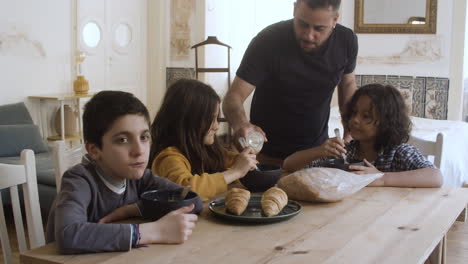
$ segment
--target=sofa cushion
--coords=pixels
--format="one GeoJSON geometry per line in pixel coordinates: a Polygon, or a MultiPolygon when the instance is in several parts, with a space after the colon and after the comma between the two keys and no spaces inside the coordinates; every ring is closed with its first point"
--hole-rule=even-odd
{"type": "Polygon", "coordinates": [[[41,137],[38,126],[31,124],[22,124],[20,125],[0,125],[0,146],[2,146],[0,149],[0,157],[19,156],[23,149],[32,149],[36,154],[49,151],[41,137]]]}
{"type": "Polygon", "coordinates": [[[55,172],[55,168],[49,151],[45,153],[41,153],[37,155],[36,154],[36,159],[37,179],[38,183],[46,185],[55,187],[56,185],[55,172]]]}
{"type": "MultiPolygon", "coordinates": [[[[55,196],[56,190],[55,175],[55,171],[53,163],[50,152],[46,152],[35,155],[36,165],[36,169],[39,195],[40,205],[43,212],[47,211],[50,207],[55,196]]],[[[0,157],[0,163],[13,164],[22,164],[19,156],[14,157],[0,157]]],[[[2,198],[3,205],[11,204],[9,189],[4,189],[0,191],[2,198]]],[[[23,188],[19,188],[20,193],[23,188]]],[[[49,214],[46,212],[45,217],[49,214]]],[[[22,195],[20,195],[21,200],[22,195]]]]}
{"type": "MultiPolygon", "coordinates": [[[[50,152],[46,152],[35,155],[36,166],[37,180],[38,184],[42,184],[55,187],[56,183],[55,182],[55,169],[50,152]]],[[[13,164],[21,164],[20,156],[15,156],[13,157],[0,157],[0,163],[13,164]]]]}
{"type": "Polygon", "coordinates": [[[33,121],[24,103],[22,102],[19,103],[3,105],[0,106],[0,125],[4,125],[25,124],[33,124],[33,121]]]}

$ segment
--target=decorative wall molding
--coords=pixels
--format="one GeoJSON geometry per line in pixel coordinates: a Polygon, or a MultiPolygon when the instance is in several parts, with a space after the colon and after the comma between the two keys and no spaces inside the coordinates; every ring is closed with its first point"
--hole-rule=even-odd
{"type": "Polygon", "coordinates": [[[14,32],[16,33],[10,33],[0,32],[0,55],[4,55],[26,57],[32,57],[45,58],[46,54],[43,44],[36,40],[32,40],[29,36],[24,33],[14,32]]]}
{"type": "Polygon", "coordinates": [[[447,120],[448,101],[449,83],[449,78],[427,77],[399,76],[391,75],[356,75],[356,82],[358,87],[373,83],[378,83],[386,85],[389,84],[400,90],[403,96],[412,116],[427,118],[432,119],[447,120]]]}
{"type": "Polygon", "coordinates": [[[192,30],[192,19],[195,14],[195,0],[171,0],[170,34],[170,59],[173,61],[181,61],[190,59],[191,34],[192,30]]]}
{"type": "Polygon", "coordinates": [[[358,56],[357,60],[359,64],[386,64],[390,65],[403,64],[414,64],[419,63],[432,62],[437,61],[442,59],[441,42],[440,37],[430,37],[432,38],[420,39],[410,39],[406,44],[403,50],[397,54],[388,56],[358,56]]]}

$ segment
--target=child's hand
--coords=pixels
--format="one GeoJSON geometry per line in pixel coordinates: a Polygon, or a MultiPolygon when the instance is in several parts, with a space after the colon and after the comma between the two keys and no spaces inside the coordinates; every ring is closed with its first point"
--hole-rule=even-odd
{"type": "Polygon", "coordinates": [[[364,174],[381,173],[381,171],[380,171],[373,166],[373,164],[368,161],[365,159],[362,161],[364,162],[366,166],[356,165],[350,165],[348,169],[353,170],[353,173],[361,175],[364,174]]]}
{"type": "Polygon", "coordinates": [[[198,220],[198,216],[194,214],[190,214],[194,207],[194,203],[189,206],[183,207],[177,210],[171,212],[155,222],[140,224],[140,244],[158,243],[171,244],[179,244],[185,242],[191,234],[197,220],[198,220]]]}
{"type": "Polygon", "coordinates": [[[334,137],[335,138],[330,138],[325,141],[319,148],[320,148],[320,152],[322,157],[334,157],[341,158],[346,152],[344,141],[340,138],[334,137]]]}
{"type": "Polygon", "coordinates": [[[232,167],[226,171],[223,172],[223,175],[227,184],[229,184],[240,178],[245,176],[249,170],[254,170],[257,163],[255,152],[249,147],[243,150],[237,157],[232,167]]]}
{"type": "MultiPolygon", "coordinates": [[[[367,166],[355,165],[350,165],[349,168],[350,170],[354,170],[353,173],[362,175],[363,174],[381,173],[382,172],[375,168],[372,163],[371,163],[365,159],[363,161],[366,165],[367,166]]],[[[385,182],[383,176],[381,177],[376,179],[371,183],[366,186],[370,187],[380,187],[385,186],[385,182]]]]}
{"type": "Polygon", "coordinates": [[[235,162],[232,167],[232,169],[240,171],[242,175],[241,177],[245,176],[246,173],[251,170],[254,170],[257,163],[256,157],[255,153],[252,148],[248,147],[247,147],[239,154],[235,162]]]}
{"type": "Polygon", "coordinates": [[[367,185],[367,187],[384,187],[385,185],[385,181],[384,183],[383,177],[381,177],[379,178],[374,180],[374,181],[367,185]]]}
{"type": "Polygon", "coordinates": [[[140,210],[139,210],[137,205],[136,204],[132,204],[121,207],[116,209],[112,212],[99,220],[98,223],[108,223],[117,221],[133,217],[136,217],[141,216],[140,210]]]}

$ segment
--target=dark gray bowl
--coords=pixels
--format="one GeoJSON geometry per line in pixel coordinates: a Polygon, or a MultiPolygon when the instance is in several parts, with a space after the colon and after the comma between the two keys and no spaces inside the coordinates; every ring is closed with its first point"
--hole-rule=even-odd
{"type": "Polygon", "coordinates": [[[279,166],[270,164],[258,164],[259,171],[257,170],[249,171],[246,176],[240,179],[240,181],[249,191],[254,192],[263,192],[272,187],[277,183],[281,175],[281,169],[279,166]]]}
{"type": "Polygon", "coordinates": [[[157,220],[172,211],[191,204],[194,204],[195,206],[191,213],[195,213],[197,214],[201,212],[203,208],[203,203],[201,198],[195,192],[191,191],[189,192],[184,200],[179,200],[180,195],[183,189],[182,188],[175,190],[155,190],[144,192],[141,196],[143,206],[142,211],[143,218],[153,221],[157,220]]]}
{"type": "Polygon", "coordinates": [[[365,163],[361,161],[351,161],[351,163],[345,164],[343,159],[341,158],[329,158],[331,159],[327,159],[322,165],[322,167],[336,168],[339,169],[347,171],[354,171],[348,168],[350,167],[348,166],[355,165],[365,166],[365,163]]]}

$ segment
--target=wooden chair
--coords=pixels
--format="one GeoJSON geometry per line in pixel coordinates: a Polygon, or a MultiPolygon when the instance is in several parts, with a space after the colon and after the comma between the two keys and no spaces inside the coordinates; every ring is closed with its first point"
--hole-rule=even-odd
{"type": "Polygon", "coordinates": [[[63,175],[67,169],[81,162],[82,157],[86,153],[85,149],[83,145],[78,146],[67,150],[65,141],[55,141],[52,148],[52,155],[55,168],[55,174],[56,186],[57,194],[60,190],[61,184],[61,180],[63,175]]]}
{"type": "MultiPolygon", "coordinates": [[[[40,208],[37,184],[36,167],[34,152],[29,149],[21,151],[21,158],[22,164],[18,165],[6,164],[0,164],[0,190],[9,188],[10,192],[13,210],[16,231],[20,253],[27,251],[26,241],[24,231],[20,201],[18,193],[18,185],[22,185],[23,189],[24,203],[26,214],[27,225],[30,248],[35,248],[45,244],[45,240],[42,220],[40,208]]],[[[0,236],[5,263],[12,263],[12,253],[10,245],[3,206],[0,206],[0,236]]],[[[0,195],[0,205],[2,203],[0,195]]]]}
{"type": "Polygon", "coordinates": [[[425,140],[414,136],[410,136],[408,143],[418,148],[424,156],[428,157],[433,156],[434,158],[434,164],[439,170],[441,166],[441,162],[443,154],[443,148],[444,134],[441,132],[439,132],[436,137],[436,141],[425,140]]]}
{"type": "MultiPolygon", "coordinates": [[[[228,45],[218,40],[216,36],[208,36],[206,40],[203,41],[192,46],[191,48],[195,50],[195,69],[196,79],[200,78],[199,77],[199,73],[227,73],[227,87],[229,91],[231,84],[230,51],[232,48],[228,45]],[[227,51],[227,67],[221,68],[203,67],[199,67],[198,49],[206,45],[216,45],[226,47],[227,51]]],[[[219,118],[219,122],[227,122],[227,133],[225,138],[224,143],[229,149],[231,145],[232,135],[231,126],[230,125],[225,117],[219,118]]]]}
{"type": "MultiPolygon", "coordinates": [[[[428,158],[433,155],[434,159],[434,165],[440,170],[443,153],[443,149],[444,133],[439,132],[436,137],[436,141],[425,140],[414,136],[410,136],[408,143],[416,147],[420,150],[422,154],[428,158]]],[[[430,263],[446,263],[446,257],[447,239],[445,234],[440,243],[436,247],[432,253],[429,258],[430,263]]]]}

